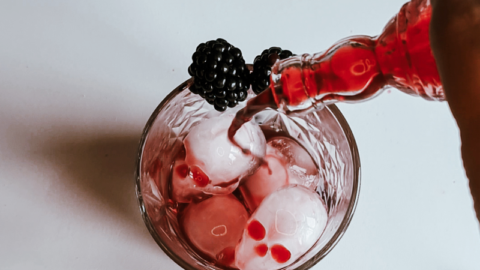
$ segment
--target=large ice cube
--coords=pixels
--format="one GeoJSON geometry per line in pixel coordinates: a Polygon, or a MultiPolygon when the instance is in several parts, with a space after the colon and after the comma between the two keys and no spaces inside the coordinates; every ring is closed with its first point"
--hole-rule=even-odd
{"type": "Polygon", "coordinates": [[[198,203],[191,203],[185,210],[181,224],[184,231],[190,242],[200,253],[205,255],[223,265],[232,266],[235,255],[235,248],[241,238],[248,216],[247,212],[243,205],[231,194],[226,195],[217,195],[198,203]]]}
{"type": "Polygon", "coordinates": [[[185,139],[184,143],[186,150],[186,163],[189,167],[194,179],[204,192],[214,194],[223,194],[231,192],[238,186],[238,181],[243,177],[252,173],[258,166],[259,160],[265,156],[266,148],[266,143],[265,138],[259,126],[249,122],[244,124],[239,130],[234,138],[243,149],[248,149],[253,155],[247,155],[239,148],[235,146],[228,140],[227,131],[233,119],[233,115],[223,115],[218,117],[203,120],[199,125],[193,127],[185,139]]]}
{"type": "Polygon", "coordinates": [[[314,161],[307,151],[294,140],[286,137],[273,137],[268,140],[268,145],[280,152],[286,159],[290,184],[297,184],[302,185],[314,190],[318,184],[320,177],[319,171],[314,161]]]}
{"type": "Polygon", "coordinates": [[[238,268],[242,270],[270,270],[282,268],[290,264],[296,260],[312,247],[322,234],[326,226],[328,218],[326,208],[319,195],[315,192],[302,186],[294,185],[279,190],[266,197],[248,221],[240,243],[236,246],[236,256],[235,263],[238,268]]]}
{"type": "Polygon", "coordinates": [[[243,184],[239,187],[246,204],[251,212],[253,212],[263,200],[266,196],[279,189],[288,185],[288,177],[285,160],[281,154],[270,146],[267,144],[267,154],[264,159],[264,163],[259,167],[255,173],[247,178],[243,184]]]}

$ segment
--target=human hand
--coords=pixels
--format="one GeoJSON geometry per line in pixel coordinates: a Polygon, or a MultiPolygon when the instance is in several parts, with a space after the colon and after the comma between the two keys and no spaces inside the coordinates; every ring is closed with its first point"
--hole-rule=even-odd
{"type": "Polygon", "coordinates": [[[480,0],[432,0],[432,15],[430,27],[430,38],[432,50],[435,57],[447,100],[453,115],[459,127],[462,144],[461,148],[464,167],[467,175],[477,217],[480,222],[480,0]]]}

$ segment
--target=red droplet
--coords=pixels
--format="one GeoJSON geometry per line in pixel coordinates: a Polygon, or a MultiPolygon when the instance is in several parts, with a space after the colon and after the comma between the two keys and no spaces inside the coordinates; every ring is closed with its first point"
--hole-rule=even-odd
{"type": "Polygon", "coordinates": [[[185,164],[181,164],[183,165],[177,166],[176,171],[177,174],[182,178],[186,178],[188,174],[188,166],[185,164]]]}
{"type": "Polygon", "coordinates": [[[216,258],[218,263],[223,265],[228,266],[234,263],[235,259],[235,248],[231,247],[226,247],[228,248],[223,249],[220,253],[216,255],[216,258]]]}
{"type": "Polygon", "coordinates": [[[280,263],[284,263],[286,262],[291,258],[291,254],[289,250],[287,249],[282,245],[276,244],[271,247],[270,250],[272,257],[276,262],[280,263]]]}
{"type": "Polygon", "coordinates": [[[209,182],[209,178],[201,169],[196,166],[195,166],[191,168],[192,176],[193,174],[193,179],[199,187],[203,187],[207,186],[209,182]]]}
{"type": "Polygon", "coordinates": [[[250,237],[257,241],[259,241],[265,238],[266,232],[266,231],[264,227],[260,222],[256,220],[252,220],[247,227],[247,230],[250,237]]]}
{"type": "Polygon", "coordinates": [[[264,257],[268,251],[268,246],[265,244],[261,244],[256,246],[255,247],[254,249],[258,256],[259,255],[260,257],[264,257]]]}

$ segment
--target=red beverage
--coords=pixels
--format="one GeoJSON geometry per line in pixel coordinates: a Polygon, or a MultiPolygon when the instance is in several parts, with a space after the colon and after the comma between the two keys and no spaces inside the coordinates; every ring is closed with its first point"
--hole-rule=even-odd
{"type": "Polygon", "coordinates": [[[432,9],[429,0],[413,0],[404,5],[396,16],[387,24],[382,33],[378,37],[358,36],[347,38],[338,42],[325,52],[311,55],[306,54],[289,58],[276,63],[272,70],[270,87],[256,97],[249,101],[248,106],[239,112],[230,129],[230,135],[235,134],[235,129],[259,111],[267,107],[277,108],[287,112],[307,110],[339,101],[346,102],[357,102],[367,100],[379,94],[387,87],[394,87],[406,93],[422,97],[429,100],[444,100],[445,96],[436,65],[430,46],[429,35],[429,26],[432,9]]]}

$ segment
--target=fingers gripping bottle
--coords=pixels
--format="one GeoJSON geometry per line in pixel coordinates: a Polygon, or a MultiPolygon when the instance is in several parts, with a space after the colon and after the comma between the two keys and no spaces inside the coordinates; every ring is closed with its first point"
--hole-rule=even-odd
{"type": "Polygon", "coordinates": [[[289,58],[276,63],[272,69],[271,82],[269,89],[252,104],[266,102],[270,99],[276,104],[272,107],[284,107],[286,111],[292,111],[308,109],[339,101],[346,102],[355,102],[369,99],[379,94],[387,87],[393,87],[412,95],[420,96],[429,100],[444,100],[444,94],[434,58],[430,47],[429,34],[429,26],[432,9],[429,0],[412,0],[404,5],[398,14],[391,19],[378,37],[360,36],[349,37],[340,41],[325,52],[310,55],[306,54],[289,58]]]}

